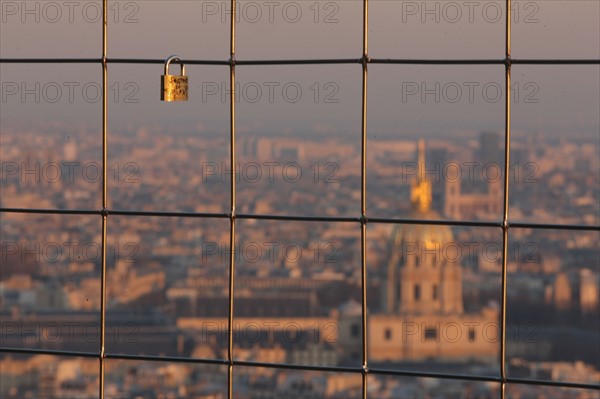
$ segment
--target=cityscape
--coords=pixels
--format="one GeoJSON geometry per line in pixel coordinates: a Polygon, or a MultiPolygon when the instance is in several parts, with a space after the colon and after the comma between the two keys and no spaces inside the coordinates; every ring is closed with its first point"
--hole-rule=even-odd
{"type": "Polygon", "coordinates": [[[82,1],[0,0],[0,399],[141,399],[307,398],[422,399],[600,399],[600,1],[556,1],[409,1],[340,1],[88,0],[82,1]]]}
{"type": "MultiPolygon", "coordinates": [[[[284,369],[264,364],[351,367],[362,366],[361,247],[361,144],[343,135],[247,133],[236,138],[236,173],[231,172],[228,134],[192,130],[166,135],[162,128],[149,126],[108,132],[108,201],[111,214],[107,217],[106,262],[106,353],[162,357],[166,360],[106,359],[105,393],[110,398],[226,398],[227,368],[228,343],[231,179],[236,178],[235,273],[233,327],[233,359],[264,366],[236,366],[233,373],[233,397],[280,398],[362,397],[361,374],[284,369]],[[334,220],[279,220],[263,216],[327,217],[334,220]],[[213,359],[213,363],[171,362],[172,358],[213,359]]],[[[478,376],[499,376],[504,194],[504,133],[492,130],[454,136],[369,133],[366,152],[367,210],[366,244],[367,350],[369,367],[389,370],[433,372],[478,376]]],[[[600,145],[596,137],[569,135],[553,138],[537,132],[511,138],[509,188],[509,237],[507,259],[507,315],[506,344],[507,374],[511,377],[589,384],[600,382],[600,232],[600,145]],[[590,226],[589,230],[531,227],[527,224],[590,226]]],[[[87,352],[95,356],[65,357],[0,352],[0,396],[8,398],[38,397],[97,398],[99,382],[97,353],[100,343],[102,220],[100,214],[1,213],[0,347],[87,352]]],[[[45,126],[2,128],[0,208],[99,210],[102,206],[102,153],[98,130],[56,122],[45,126]]],[[[368,374],[368,396],[378,398],[500,398],[498,382],[368,374]]],[[[513,398],[598,398],[598,390],[508,383],[506,393],[513,398]]]]}

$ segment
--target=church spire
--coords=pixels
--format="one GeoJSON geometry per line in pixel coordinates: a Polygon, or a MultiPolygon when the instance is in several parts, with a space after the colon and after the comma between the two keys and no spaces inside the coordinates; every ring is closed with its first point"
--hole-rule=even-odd
{"type": "Polygon", "coordinates": [[[411,202],[414,209],[423,213],[427,212],[430,208],[432,200],[431,187],[431,182],[427,181],[426,177],[425,162],[425,142],[423,139],[419,139],[418,144],[418,167],[417,176],[413,183],[411,191],[411,202]]]}

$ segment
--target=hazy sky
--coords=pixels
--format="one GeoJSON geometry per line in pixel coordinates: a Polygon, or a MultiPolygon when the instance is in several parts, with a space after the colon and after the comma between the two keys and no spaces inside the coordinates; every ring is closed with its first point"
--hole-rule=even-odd
{"type": "MultiPolygon", "coordinates": [[[[375,65],[369,66],[369,132],[422,131],[432,134],[459,131],[501,130],[503,125],[504,69],[499,65],[463,66],[375,65]]],[[[263,130],[305,130],[354,133],[360,129],[361,66],[357,65],[331,65],[323,66],[238,66],[237,73],[239,100],[236,114],[240,132],[263,130]]],[[[502,58],[504,53],[504,1],[369,1],[369,55],[374,58],[502,58]]],[[[359,58],[362,50],[362,2],[354,0],[334,1],[264,1],[239,1],[236,47],[238,59],[359,58]]],[[[186,59],[226,60],[229,55],[229,1],[109,1],[108,57],[162,59],[175,53],[186,59]]],[[[202,130],[228,130],[228,67],[188,66],[190,101],[185,104],[162,104],[159,100],[161,65],[137,65],[109,64],[109,117],[112,125],[190,125],[202,130]]],[[[513,71],[513,128],[526,131],[598,133],[600,66],[513,66],[513,71]]],[[[69,120],[91,124],[100,124],[100,103],[97,90],[101,81],[100,65],[1,64],[2,98],[2,126],[24,121],[69,120]]],[[[95,58],[101,55],[100,1],[1,1],[1,57],[52,57],[95,58]]],[[[600,58],[600,1],[560,1],[514,1],[512,48],[513,58],[600,58]]]]}

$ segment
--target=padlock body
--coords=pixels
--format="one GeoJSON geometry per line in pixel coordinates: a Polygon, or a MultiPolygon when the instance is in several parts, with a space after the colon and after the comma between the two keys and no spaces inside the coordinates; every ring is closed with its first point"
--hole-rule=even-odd
{"type": "Polygon", "coordinates": [[[188,76],[176,75],[161,75],[161,101],[173,102],[176,101],[188,101],[188,76]]]}

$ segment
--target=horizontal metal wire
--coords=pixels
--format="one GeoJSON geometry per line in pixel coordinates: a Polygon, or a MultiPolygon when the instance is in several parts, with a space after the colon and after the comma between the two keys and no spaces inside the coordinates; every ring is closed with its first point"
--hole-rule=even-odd
{"type": "Polygon", "coordinates": [[[98,358],[100,353],[76,351],[64,350],[54,350],[39,348],[41,349],[27,348],[5,347],[0,347],[0,353],[13,353],[33,355],[37,355],[41,354],[46,355],[60,356],[71,357],[75,357],[98,358]]]}
{"type": "MultiPolygon", "coordinates": [[[[100,215],[104,214],[111,215],[142,217],[205,218],[228,219],[232,218],[231,213],[206,213],[175,211],[151,211],[119,210],[59,209],[21,208],[0,208],[0,213],[46,214],[83,215],[100,215]]],[[[502,222],[484,221],[447,220],[441,219],[431,220],[421,219],[399,218],[366,217],[363,222],[377,224],[402,224],[447,226],[480,227],[502,228],[502,222]]],[[[338,217],[322,216],[243,214],[235,214],[233,218],[239,219],[258,220],[288,221],[344,223],[361,223],[361,217],[338,217]]],[[[509,228],[525,228],[545,230],[600,231],[600,226],[596,225],[564,224],[550,224],[519,222],[510,222],[509,228]]]]}
{"type": "Polygon", "coordinates": [[[194,218],[210,218],[227,219],[231,216],[227,213],[208,213],[188,212],[184,212],[148,211],[138,211],[116,210],[108,210],[108,215],[131,216],[135,216],[139,217],[143,216],[150,217],[171,217],[194,218]]]}
{"type": "Polygon", "coordinates": [[[240,214],[235,214],[237,219],[267,220],[280,221],[294,221],[317,222],[330,222],[353,223],[360,223],[360,217],[343,217],[315,216],[273,215],[240,214]]]}
{"type": "Polygon", "coordinates": [[[567,388],[587,389],[596,390],[600,390],[600,384],[597,385],[595,384],[578,383],[558,381],[540,380],[531,379],[515,378],[508,378],[506,383],[518,384],[522,384],[544,386],[549,386],[567,388]]]}
{"type": "Polygon", "coordinates": [[[388,218],[368,217],[366,222],[371,223],[396,224],[432,225],[436,225],[440,226],[444,225],[449,226],[480,227],[492,227],[501,228],[502,226],[501,222],[483,221],[446,220],[440,219],[439,220],[421,219],[399,218],[388,218]]]}
{"type": "Polygon", "coordinates": [[[307,365],[284,363],[269,363],[265,362],[243,361],[234,360],[233,362],[234,366],[251,367],[271,368],[288,370],[309,371],[335,372],[350,373],[363,373],[363,368],[358,366],[354,367],[346,366],[329,366],[307,365]]]}
{"type": "Polygon", "coordinates": [[[51,63],[55,63],[59,64],[66,63],[102,63],[102,58],[0,58],[0,63],[26,63],[30,64],[51,63]]]}
{"type": "Polygon", "coordinates": [[[106,353],[105,358],[109,359],[122,360],[143,361],[166,362],[188,363],[199,364],[207,364],[225,366],[229,365],[229,362],[225,359],[215,359],[197,358],[175,357],[152,356],[146,355],[119,354],[113,353],[106,353]]]}
{"type": "MultiPolygon", "coordinates": [[[[349,373],[390,376],[425,378],[435,378],[440,379],[502,383],[502,379],[495,376],[456,374],[433,372],[414,371],[398,369],[372,368],[365,370],[361,367],[327,366],[306,365],[282,363],[274,363],[232,360],[232,366],[271,368],[286,370],[349,373]]],[[[225,359],[192,358],[168,356],[139,355],[116,353],[105,353],[105,359],[140,361],[185,363],[192,364],[204,364],[222,366],[227,366],[231,363],[225,359]]],[[[99,358],[99,353],[59,350],[0,347],[0,353],[13,353],[34,355],[38,354],[71,357],[99,358]]],[[[509,378],[504,381],[507,383],[582,389],[600,390],[600,385],[582,383],[516,378],[509,378]]]]}
{"type": "Polygon", "coordinates": [[[0,213],[12,213],[35,214],[55,214],[78,215],[101,215],[103,210],[77,209],[55,209],[33,208],[0,208],[0,213]]]}
{"type": "MultiPolygon", "coordinates": [[[[107,63],[114,64],[165,64],[165,59],[155,59],[115,59],[107,58],[107,63]]],[[[216,65],[227,66],[231,64],[231,60],[182,60],[181,62],[187,65],[216,65]]]]}
{"type": "Polygon", "coordinates": [[[600,231],[600,226],[588,225],[568,225],[552,224],[534,223],[516,222],[512,222],[509,224],[511,228],[531,228],[535,229],[558,230],[575,230],[596,231],[600,231]]]}
{"type": "MultiPolygon", "coordinates": [[[[229,65],[233,64],[238,65],[274,65],[341,64],[361,64],[365,61],[369,64],[405,64],[436,65],[504,65],[508,63],[512,64],[533,65],[600,65],[600,59],[508,59],[504,58],[498,59],[396,59],[370,58],[311,59],[293,59],[285,60],[279,59],[235,60],[213,60],[185,59],[181,61],[187,65],[229,65]]],[[[29,63],[33,64],[40,63],[103,63],[102,58],[0,58],[0,63],[29,63]]],[[[118,58],[107,58],[106,63],[111,64],[164,64],[165,59],[118,58]]]]}
{"type": "Polygon", "coordinates": [[[585,64],[600,65],[600,59],[514,59],[512,58],[508,59],[503,59],[419,59],[369,59],[368,62],[375,64],[420,64],[443,65],[476,65],[481,64],[494,65],[517,64],[540,65],[570,65],[585,64]]]}
{"type": "Polygon", "coordinates": [[[600,64],[600,59],[512,59],[511,62],[513,64],[521,64],[544,65],[560,65],[583,64],[589,64],[596,65],[600,64]]]}

